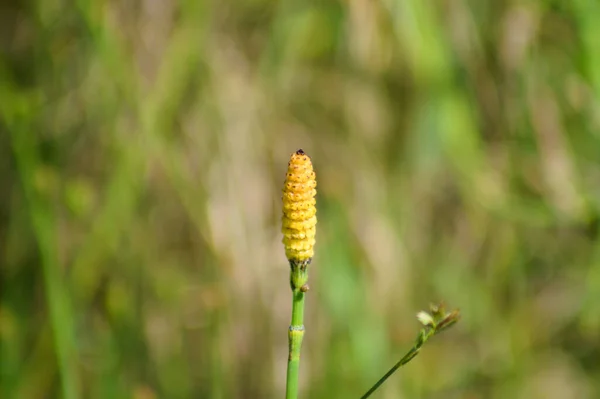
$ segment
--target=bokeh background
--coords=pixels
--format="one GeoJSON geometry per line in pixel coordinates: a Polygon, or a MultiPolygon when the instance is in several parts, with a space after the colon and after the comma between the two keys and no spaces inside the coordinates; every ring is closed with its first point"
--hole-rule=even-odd
{"type": "Polygon", "coordinates": [[[289,155],[300,147],[312,156],[318,179],[318,223],[316,255],[311,270],[301,368],[301,398],[357,398],[412,345],[419,327],[414,314],[440,299],[462,310],[462,322],[427,345],[421,355],[390,379],[374,398],[528,398],[559,399],[600,398],[600,3],[589,1],[369,0],[325,1],[193,1],[12,0],[0,5],[0,397],[9,399],[76,398],[283,398],[291,301],[286,260],[280,239],[281,189],[289,155]]]}

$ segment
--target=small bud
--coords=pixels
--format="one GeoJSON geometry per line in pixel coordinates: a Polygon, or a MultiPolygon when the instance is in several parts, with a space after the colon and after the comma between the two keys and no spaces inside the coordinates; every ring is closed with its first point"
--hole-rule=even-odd
{"type": "Polygon", "coordinates": [[[436,322],[437,322],[442,319],[445,315],[446,311],[444,302],[440,302],[439,304],[431,304],[430,307],[430,311],[432,316],[436,322]]]}
{"type": "Polygon", "coordinates": [[[434,326],[434,320],[432,316],[428,313],[424,311],[420,311],[416,316],[420,323],[424,326],[434,326]]]}
{"type": "Polygon", "coordinates": [[[460,314],[459,310],[454,310],[448,314],[446,314],[442,320],[438,323],[437,328],[437,332],[440,332],[450,327],[456,323],[460,318],[460,314]]]}

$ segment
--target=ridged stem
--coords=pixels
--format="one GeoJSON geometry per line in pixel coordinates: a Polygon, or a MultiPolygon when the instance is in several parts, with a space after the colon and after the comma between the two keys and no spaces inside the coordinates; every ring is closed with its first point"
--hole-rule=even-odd
{"type": "Polygon", "coordinates": [[[300,355],[303,337],[304,337],[304,327],[303,322],[304,310],[305,286],[307,278],[306,264],[302,265],[291,263],[292,270],[290,279],[292,290],[292,314],[291,323],[288,333],[289,352],[286,385],[286,399],[297,399],[298,395],[298,385],[299,375],[300,355]]]}

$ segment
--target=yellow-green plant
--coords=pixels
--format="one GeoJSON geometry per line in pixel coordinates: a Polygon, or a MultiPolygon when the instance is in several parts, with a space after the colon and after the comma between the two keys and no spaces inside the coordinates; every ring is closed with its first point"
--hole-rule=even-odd
{"type": "Polygon", "coordinates": [[[308,275],[308,266],[311,262],[314,252],[316,228],[316,179],[310,157],[301,149],[291,155],[289,163],[283,190],[283,206],[282,229],[285,252],[290,265],[290,283],[292,291],[292,318],[288,333],[289,345],[289,350],[286,389],[286,399],[297,398],[300,353],[304,332],[303,318],[304,310],[304,297],[308,287],[307,283],[308,275]]]}

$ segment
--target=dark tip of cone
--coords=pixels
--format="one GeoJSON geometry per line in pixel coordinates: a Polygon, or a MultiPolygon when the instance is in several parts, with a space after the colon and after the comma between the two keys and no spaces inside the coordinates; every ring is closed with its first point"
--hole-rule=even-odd
{"type": "Polygon", "coordinates": [[[296,151],[296,154],[299,155],[303,155],[306,153],[301,149],[300,149],[296,151]]]}

